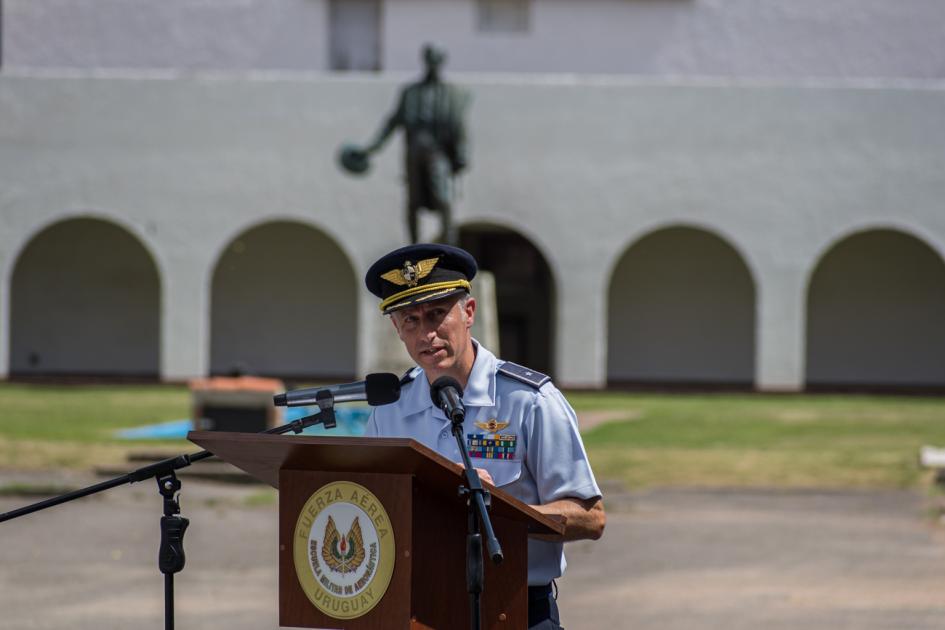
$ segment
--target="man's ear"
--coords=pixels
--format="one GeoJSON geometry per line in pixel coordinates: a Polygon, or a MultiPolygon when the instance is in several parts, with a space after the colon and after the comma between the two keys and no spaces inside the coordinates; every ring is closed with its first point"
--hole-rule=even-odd
{"type": "Polygon", "coordinates": [[[393,314],[389,314],[388,318],[394,328],[396,333],[400,336],[400,331],[396,318],[393,314]]]}
{"type": "Polygon", "coordinates": [[[466,315],[466,327],[469,328],[473,325],[475,317],[475,313],[477,304],[475,298],[469,296],[465,303],[464,308],[466,315]]]}

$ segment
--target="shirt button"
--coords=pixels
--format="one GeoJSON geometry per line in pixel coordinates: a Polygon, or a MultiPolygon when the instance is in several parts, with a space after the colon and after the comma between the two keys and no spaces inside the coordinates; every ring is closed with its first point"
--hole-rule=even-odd
{"type": "Polygon", "coordinates": [[[449,432],[444,430],[440,433],[440,437],[441,439],[445,439],[449,436],[449,432]]]}

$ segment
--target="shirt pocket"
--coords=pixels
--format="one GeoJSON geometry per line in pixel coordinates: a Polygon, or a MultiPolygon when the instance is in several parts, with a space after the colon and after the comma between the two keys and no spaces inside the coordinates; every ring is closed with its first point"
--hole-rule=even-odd
{"type": "Polygon", "coordinates": [[[477,468],[482,468],[488,471],[492,477],[493,483],[496,487],[501,487],[512,483],[518,479],[521,475],[522,469],[522,460],[473,460],[473,466],[477,468]]]}

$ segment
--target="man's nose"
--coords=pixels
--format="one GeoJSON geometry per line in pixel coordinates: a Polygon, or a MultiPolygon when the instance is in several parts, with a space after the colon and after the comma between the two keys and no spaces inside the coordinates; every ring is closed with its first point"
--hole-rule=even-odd
{"type": "Polygon", "coordinates": [[[429,339],[436,336],[436,332],[439,327],[439,323],[426,318],[422,319],[423,325],[422,332],[425,337],[429,339]]]}

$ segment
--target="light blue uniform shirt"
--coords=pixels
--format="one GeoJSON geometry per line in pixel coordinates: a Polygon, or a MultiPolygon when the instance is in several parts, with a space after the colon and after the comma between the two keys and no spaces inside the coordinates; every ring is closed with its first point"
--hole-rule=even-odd
{"type": "MultiPolygon", "coordinates": [[[[496,372],[503,362],[475,341],[477,354],[463,397],[466,410],[464,429],[473,465],[490,473],[497,487],[527,504],[543,504],[564,498],[591,499],[601,496],[579,434],[575,412],[558,389],[549,381],[537,389],[523,382],[496,372]],[[498,422],[498,429],[489,431],[489,422],[498,422]]],[[[366,437],[411,437],[458,464],[462,459],[448,419],[432,402],[429,383],[419,367],[410,374],[415,378],[403,387],[399,400],[393,404],[375,407],[366,428],[366,437]]],[[[529,585],[543,585],[562,575],[566,566],[562,543],[528,539],[529,585]]]]}

